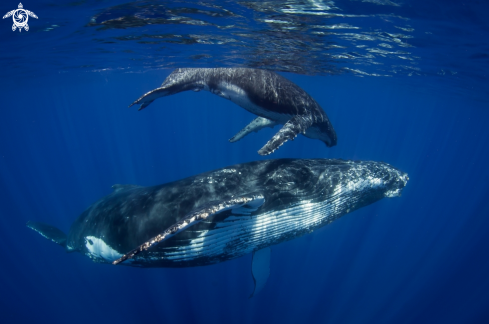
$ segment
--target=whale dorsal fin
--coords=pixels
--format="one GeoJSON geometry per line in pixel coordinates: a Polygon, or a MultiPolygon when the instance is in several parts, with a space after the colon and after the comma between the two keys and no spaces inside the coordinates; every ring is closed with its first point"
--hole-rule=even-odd
{"type": "Polygon", "coordinates": [[[261,155],[267,155],[272,153],[282,145],[288,140],[292,140],[300,133],[305,133],[308,128],[313,124],[313,119],[311,115],[297,115],[292,118],[264,145],[258,152],[261,155]]]}
{"type": "Polygon", "coordinates": [[[252,275],[254,282],[254,290],[252,294],[248,297],[251,298],[262,290],[266,283],[270,273],[271,248],[267,247],[257,251],[253,251],[252,262],[252,275]]]}
{"type": "Polygon", "coordinates": [[[29,221],[28,221],[26,225],[28,227],[42,235],[44,237],[61,246],[66,247],[66,245],[67,235],[63,232],[57,228],[47,224],[29,221]]]}
{"type": "Polygon", "coordinates": [[[229,140],[230,142],[234,142],[238,141],[244,137],[252,132],[257,132],[262,129],[266,127],[274,128],[273,127],[278,124],[274,121],[261,117],[257,117],[249,124],[245,127],[229,140]]]}
{"type": "Polygon", "coordinates": [[[116,265],[134,257],[139,253],[147,250],[151,247],[179,233],[204,220],[228,210],[232,210],[233,213],[240,214],[248,214],[258,209],[265,201],[263,194],[251,194],[229,199],[211,203],[188,214],[182,219],[169,227],[153,238],[137,247],[112,263],[116,265]]]}
{"type": "Polygon", "coordinates": [[[112,188],[114,192],[118,192],[124,190],[131,189],[140,188],[142,187],[138,185],[126,184],[115,184],[110,188],[112,188]]]}

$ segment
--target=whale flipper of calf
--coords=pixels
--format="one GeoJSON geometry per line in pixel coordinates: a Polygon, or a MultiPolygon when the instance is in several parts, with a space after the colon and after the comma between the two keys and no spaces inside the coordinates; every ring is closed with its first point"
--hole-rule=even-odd
{"type": "Polygon", "coordinates": [[[336,133],[325,112],[313,98],[297,85],[272,71],[246,68],[187,68],[174,70],[165,80],[160,87],[147,93],[134,102],[129,106],[140,104],[140,110],[146,107],[159,97],[171,95],[184,91],[192,90],[196,91],[205,90],[231,101],[252,113],[259,116],[229,141],[234,142],[252,132],[256,132],[265,127],[272,127],[279,124],[284,126],[268,143],[259,150],[259,155],[267,155],[273,152],[288,140],[293,140],[298,134],[302,134],[309,138],[322,140],[329,148],[337,144],[336,133]]]}
{"type": "Polygon", "coordinates": [[[35,222],[28,222],[27,226],[71,252],[79,252],[98,262],[141,267],[183,267],[208,265],[240,257],[253,252],[253,278],[258,292],[263,286],[269,274],[270,246],[301,236],[330,223],[341,216],[386,197],[399,197],[408,180],[408,175],[385,163],[366,161],[350,161],[326,159],[279,159],[244,163],[205,173],[170,183],[151,187],[144,187],[132,185],[114,185],[112,193],[93,204],[76,219],[67,235],[53,226],[35,222]]]}

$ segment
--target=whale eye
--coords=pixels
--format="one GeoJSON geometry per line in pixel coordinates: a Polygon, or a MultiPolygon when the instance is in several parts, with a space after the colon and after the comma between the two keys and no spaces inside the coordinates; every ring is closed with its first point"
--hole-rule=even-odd
{"type": "Polygon", "coordinates": [[[93,241],[91,239],[87,239],[87,242],[91,245],[93,245],[93,241]]]}

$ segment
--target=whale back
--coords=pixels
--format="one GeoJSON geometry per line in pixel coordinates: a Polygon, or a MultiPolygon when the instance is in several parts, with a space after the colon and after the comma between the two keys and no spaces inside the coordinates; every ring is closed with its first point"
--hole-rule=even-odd
{"type": "Polygon", "coordinates": [[[274,113],[282,114],[291,116],[296,115],[313,114],[315,121],[321,122],[327,118],[325,112],[313,98],[297,85],[280,75],[272,71],[259,69],[243,68],[179,68],[172,72],[165,80],[160,88],[171,89],[171,94],[189,90],[199,90],[204,88],[213,93],[220,94],[224,86],[233,86],[241,90],[253,104],[274,113]]]}
{"type": "Polygon", "coordinates": [[[289,115],[302,115],[311,113],[320,120],[325,117],[325,113],[316,101],[299,86],[280,75],[272,71],[259,69],[239,68],[218,68],[210,70],[206,80],[211,92],[217,91],[225,84],[229,84],[242,89],[250,101],[254,104],[274,113],[289,115]]]}

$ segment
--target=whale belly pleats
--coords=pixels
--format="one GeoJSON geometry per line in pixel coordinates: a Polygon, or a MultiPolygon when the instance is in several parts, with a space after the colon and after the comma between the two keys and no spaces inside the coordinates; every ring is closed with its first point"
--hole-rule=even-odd
{"type": "Polygon", "coordinates": [[[327,224],[344,214],[355,209],[345,207],[347,199],[351,207],[351,197],[343,193],[322,201],[315,199],[301,201],[283,209],[270,211],[256,215],[233,215],[215,224],[212,229],[195,231],[195,238],[186,240],[179,240],[176,236],[172,246],[162,247],[157,253],[159,258],[175,263],[174,267],[179,263],[194,263],[198,265],[210,264],[242,256],[259,249],[309,233],[315,229],[327,224]]]}

